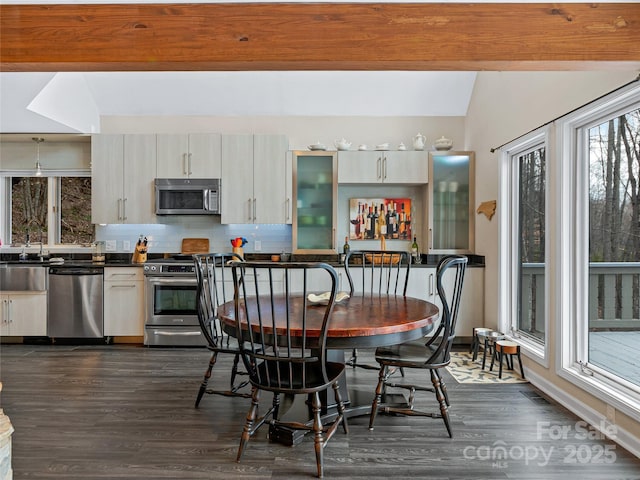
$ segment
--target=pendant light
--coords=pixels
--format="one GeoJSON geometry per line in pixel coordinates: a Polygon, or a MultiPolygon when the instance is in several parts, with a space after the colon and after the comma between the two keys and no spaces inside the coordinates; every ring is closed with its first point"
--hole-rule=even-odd
{"type": "Polygon", "coordinates": [[[32,139],[37,145],[37,150],[35,168],[35,175],[37,176],[41,176],[42,172],[40,160],[40,145],[43,141],[44,143],[44,138],[37,137],[33,137],[32,139]]]}

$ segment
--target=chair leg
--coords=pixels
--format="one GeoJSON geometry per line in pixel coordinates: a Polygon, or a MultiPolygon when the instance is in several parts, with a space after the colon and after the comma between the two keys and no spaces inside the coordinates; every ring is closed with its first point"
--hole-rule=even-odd
{"type": "Polygon", "coordinates": [[[449,397],[448,399],[448,394],[445,382],[443,380],[441,375],[440,375],[438,370],[433,370],[433,371],[437,376],[440,383],[441,390],[445,400],[447,406],[450,406],[449,397]]]}
{"type": "Polygon", "coordinates": [[[207,388],[208,382],[211,376],[213,368],[216,362],[217,358],[217,352],[213,352],[210,359],[208,367],[206,371],[197,396],[195,403],[195,407],[197,408],[207,388]]]}
{"type": "Polygon", "coordinates": [[[348,363],[354,368],[356,367],[357,359],[357,349],[355,348],[352,349],[352,354],[351,359],[346,363],[348,363]]]}
{"type": "MultiPolygon", "coordinates": [[[[499,361],[499,379],[503,378],[502,377],[503,365],[503,361],[506,355],[501,351],[497,353],[499,361]]],[[[498,347],[496,345],[496,351],[498,347]]]]}
{"type": "Polygon", "coordinates": [[[312,396],[313,429],[314,435],[314,444],[316,459],[318,478],[323,478],[323,450],[324,446],[323,437],[323,430],[320,412],[321,412],[321,404],[319,392],[314,392],[312,396]]]}
{"type": "Polygon", "coordinates": [[[338,412],[342,417],[342,421],[344,433],[348,435],[349,431],[346,415],[345,417],[345,409],[343,401],[339,390],[339,386],[338,382],[334,382],[332,386],[337,406],[338,412]]]}
{"type": "Polygon", "coordinates": [[[247,414],[245,423],[242,434],[238,451],[236,461],[239,462],[244,451],[246,445],[253,433],[253,427],[258,414],[258,410],[260,391],[257,387],[252,387],[252,399],[250,408],[247,414]]]}
{"type": "Polygon", "coordinates": [[[448,412],[448,408],[447,404],[444,399],[444,396],[442,392],[441,384],[439,375],[434,370],[430,370],[432,383],[434,387],[436,398],[440,406],[440,410],[442,418],[445,424],[449,437],[452,438],[452,432],[448,412]]]}
{"type": "Polygon", "coordinates": [[[379,377],[377,386],[375,392],[375,394],[371,409],[370,419],[369,426],[369,430],[374,430],[374,423],[377,413],[378,407],[382,400],[382,393],[383,391],[387,366],[381,366],[379,373],[379,377]]]}
{"type": "Polygon", "coordinates": [[[233,392],[235,391],[235,379],[237,375],[238,371],[238,366],[240,358],[240,354],[236,353],[234,356],[234,360],[233,365],[231,370],[230,385],[230,391],[233,392]]]}

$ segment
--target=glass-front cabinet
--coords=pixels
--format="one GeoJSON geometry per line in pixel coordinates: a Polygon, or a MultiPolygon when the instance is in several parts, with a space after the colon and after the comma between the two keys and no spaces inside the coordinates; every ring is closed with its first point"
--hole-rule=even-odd
{"type": "Polygon", "coordinates": [[[333,254],[337,252],[336,226],[337,222],[337,152],[319,151],[292,151],[293,193],[293,212],[292,231],[293,253],[333,254]]]}
{"type": "Polygon", "coordinates": [[[444,253],[472,253],[474,249],[474,203],[475,159],[474,152],[462,151],[457,152],[449,151],[443,152],[435,151],[430,153],[429,164],[429,185],[428,189],[429,217],[429,253],[435,254],[444,253]]]}

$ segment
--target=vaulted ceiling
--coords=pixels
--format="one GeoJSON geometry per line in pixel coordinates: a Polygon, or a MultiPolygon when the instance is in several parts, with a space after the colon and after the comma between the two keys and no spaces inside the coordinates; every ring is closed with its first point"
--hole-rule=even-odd
{"type": "Polygon", "coordinates": [[[508,3],[224,3],[64,4],[21,4],[7,0],[0,7],[0,71],[0,131],[16,131],[28,124],[31,131],[73,131],[96,115],[185,114],[222,115],[465,115],[477,70],[640,70],[640,3],[568,3],[564,4],[508,3]]]}

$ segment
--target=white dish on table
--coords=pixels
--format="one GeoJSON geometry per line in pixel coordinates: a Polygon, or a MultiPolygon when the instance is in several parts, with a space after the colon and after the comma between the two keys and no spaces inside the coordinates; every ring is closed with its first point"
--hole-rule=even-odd
{"type": "Polygon", "coordinates": [[[376,145],[376,150],[381,151],[385,151],[389,150],[389,143],[384,143],[382,144],[376,145]]]}
{"type": "MultiPolygon", "coordinates": [[[[318,295],[312,293],[308,294],[307,298],[310,303],[320,305],[326,305],[330,297],[330,292],[326,292],[318,295]]],[[[337,292],[334,303],[338,303],[347,298],[349,298],[349,294],[345,292],[337,292]]]]}

